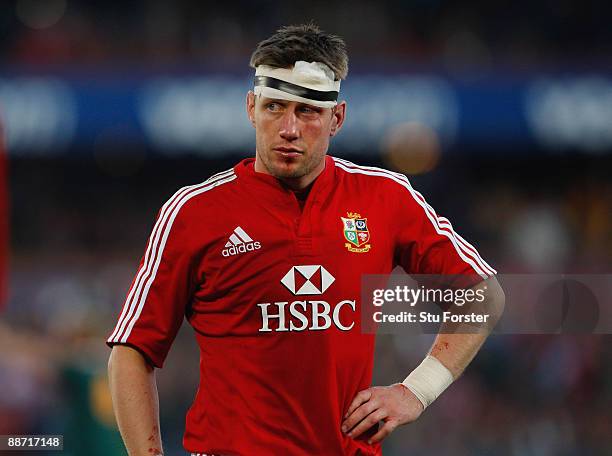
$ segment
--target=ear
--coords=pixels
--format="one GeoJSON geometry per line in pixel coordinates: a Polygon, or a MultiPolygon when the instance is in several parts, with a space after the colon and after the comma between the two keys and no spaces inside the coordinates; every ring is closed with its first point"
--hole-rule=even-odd
{"type": "Polygon", "coordinates": [[[253,91],[248,91],[247,95],[246,96],[246,109],[248,117],[253,127],[255,127],[255,105],[256,99],[255,95],[253,91]]]}
{"type": "Polygon", "coordinates": [[[342,101],[336,105],[336,107],[332,109],[332,122],[330,132],[330,137],[335,136],[341,129],[345,119],[346,109],[346,102],[342,101]]]}

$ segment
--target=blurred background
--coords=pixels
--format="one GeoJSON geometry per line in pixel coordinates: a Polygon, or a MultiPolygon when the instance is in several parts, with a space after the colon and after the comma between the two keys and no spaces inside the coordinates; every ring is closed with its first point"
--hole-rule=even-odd
{"type": "MultiPolygon", "coordinates": [[[[244,98],[253,81],[248,61],[255,44],[283,24],[311,21],[347,40],[351,69],[341,91],[349,106],[344,130],[333,142],[329,153],[363,164],[391,168],[409,174],[413,184],[500,273],[612,273],[612,3],[569,0],[447,2],[442,0],[303,2],[260,0],[226,2],[102,1],[22,0],[0,2],[0,118],[5,138],[0,196],[4,305],[0,318],[0,434],[65,434],[65,455],[124,455],[114,421],[106,384],[107,336],[113,327],[159,208],[178,187],[199,182],[254,153],[254,133],[244,113],[244,98]]],[[[385,455],[612,455],[612,338],[608,335],[493,336],[462,378],[416,424],[399,429],[384,444],[385,455]]],[[[198,379],[198,353],[189,325],[184,325],[165,367],[158,374],[166,455],[180,455],[185,413],[194,395],[198,379]]],[[[378,343],[374,384],[399,382],[423,358],[432,338],[381,336],[378,343]]]]}

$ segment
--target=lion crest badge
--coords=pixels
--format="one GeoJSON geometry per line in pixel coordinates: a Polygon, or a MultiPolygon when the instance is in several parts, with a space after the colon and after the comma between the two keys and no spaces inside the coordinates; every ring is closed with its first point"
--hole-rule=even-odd
{"type": "Polygon", "coordinates": [[[367,218],[362,217],[359,213],[348,212],[346,217],[341,217],[344,237],[346,241],[345,246],[350,252],[359,253],[363,253],[367,252],[371,249],[370,238],[370,234],[367,223],[367,218]]]}

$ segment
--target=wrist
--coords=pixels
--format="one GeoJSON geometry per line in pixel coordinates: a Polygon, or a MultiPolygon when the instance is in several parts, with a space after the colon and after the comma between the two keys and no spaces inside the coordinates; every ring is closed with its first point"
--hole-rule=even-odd
{"type": "Polygon", "coordinates": [[[422,404],[424,409],[428,407],[454,380],[452,373],[435,357],[428,355],[406,378],[401,384],[406,387],[417,397],[422,404]]]}

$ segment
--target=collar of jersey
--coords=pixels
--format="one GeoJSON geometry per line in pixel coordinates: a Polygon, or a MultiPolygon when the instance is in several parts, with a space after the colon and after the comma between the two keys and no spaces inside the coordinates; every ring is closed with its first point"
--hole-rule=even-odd
{"type": "MultiPolygon", "coordinates": [[[[264,173],[256,172],[254,168],[255,158],[247,158],[238,163],[234,168],[236,174],[240,180],[247,181],[252,184],[288,195],[291,195],[291,190],[285,186],[275,177],[264,173]]],[[[332,183],[335,170],[335,165],[332,157],[325,155],[325,168],[321,174],[317,177],[309,194],[309,198],[318,198],[322,189],[327,187],[332,183]]]]}

